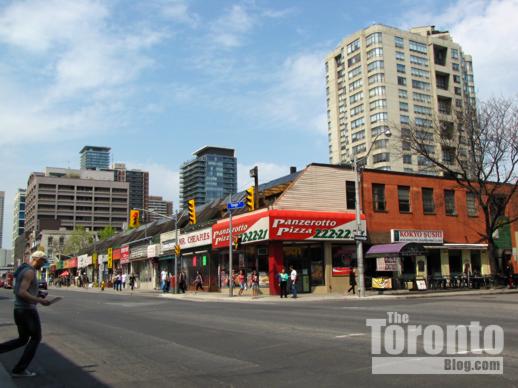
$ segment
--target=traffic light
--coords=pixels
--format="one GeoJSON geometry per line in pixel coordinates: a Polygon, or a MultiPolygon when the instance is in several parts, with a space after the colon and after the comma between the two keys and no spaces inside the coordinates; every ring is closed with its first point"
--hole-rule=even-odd
{"type": "Polygon", "coordinates": [[[181,249],[179,244],[176,244],[175,247],[175,254],[178,258],[179,257],[181,253],[181,249]]]}
{"type": "Polygon", "coordinates": [[[253,185],[246,190],[246,198],[245,202],[249,212],[255,210],[255,190],[253,185]]]}
{"type": "Polygon", "coordinates": [[[195,199],[190,199],[189,201],[188,199],[188,204],[189,220],[189,224],[195,224],[197,223],[196,214],[195,199]]]}
{"type": "Polygon", "coordinates": [[[138,210],[130,210],[130,214],[129,225],[130,228],[136,228],[140,226],[140,218],[139,220],[140,214],[138,210]]]}
{"type": "Polygon", "coordinates": [[[236,251],[237,250],[241,247],[242,236],[240,235],[238,236],[234,236],[233,239],[233,247],[236,251]]]}

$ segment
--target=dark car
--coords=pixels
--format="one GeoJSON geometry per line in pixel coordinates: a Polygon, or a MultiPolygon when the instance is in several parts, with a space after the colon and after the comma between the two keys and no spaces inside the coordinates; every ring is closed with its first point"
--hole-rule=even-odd
{"type": "Polygon", "coordinates": [[[45,280],[39,280],[38,283],[38,288],[41,289],[47,290],[48,288],[47,281],[45,280]]]}

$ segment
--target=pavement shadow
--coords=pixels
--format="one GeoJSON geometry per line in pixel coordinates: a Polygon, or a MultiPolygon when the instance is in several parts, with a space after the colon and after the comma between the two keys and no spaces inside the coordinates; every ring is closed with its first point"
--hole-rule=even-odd
{"type": "MultiPolygon", "coordinates": [[[[78,365],[75,364],[47,344],[41,343],[35,357],[30,365],[29,369],[37,373],[37,376],[29,378],[15,378],[11,380],[15,387],[25,388],[64,388],[87,387],[92,388],[97,387],[101,388],[109,386],[98,380],[94,375],[97,369],[98,364],[78,365]]],[[[7,371],[11,371],[12,368],[19,359],[23,351],[23,347],[12,352],[0,354],[0,361],[7,371]]]]}

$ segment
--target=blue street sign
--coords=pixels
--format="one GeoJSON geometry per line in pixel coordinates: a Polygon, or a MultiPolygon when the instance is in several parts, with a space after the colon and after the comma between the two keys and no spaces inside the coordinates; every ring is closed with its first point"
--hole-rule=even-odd
{"type": "Polygon", "coordinates": [[[243,203],[242,201],[233,203],[231,202],[227,203],[227,209],[230,210],[240,209],[245,207],[245,206],[244,202],[243,203]]]}

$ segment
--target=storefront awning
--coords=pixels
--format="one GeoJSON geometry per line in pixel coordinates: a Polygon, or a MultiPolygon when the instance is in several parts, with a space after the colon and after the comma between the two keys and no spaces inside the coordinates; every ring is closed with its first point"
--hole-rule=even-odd
{"type": "Polygon", "coordinates": [[[444,245],[425,246],[426,249],[438,249],[459,250],[483,250],[487,249],[487,244],[462,244],[448,243],[442,244],[444,245]]]}
{"type": "Polygon", "coordinates": [[[369,248],[366,254],[367,258],[371,257],[394,256],[409,256],[424,255],[424,248],[421,244],[405,242],[398,242],[400,243],[383,244],[375,245],[369,248]]]}

